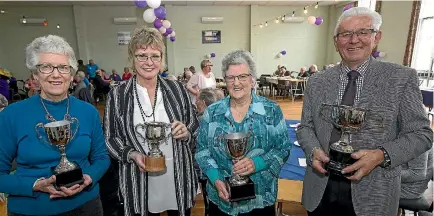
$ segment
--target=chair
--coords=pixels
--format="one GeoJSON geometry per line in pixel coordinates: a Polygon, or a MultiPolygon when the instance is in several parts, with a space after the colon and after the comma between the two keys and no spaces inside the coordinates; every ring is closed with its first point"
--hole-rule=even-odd
{"type": "Polygon", "coordinates": [[[422,198],[414,199],[400,199],[399,202],[399,208],[401,208],[404,210],[408,210],[413,212],[414,214],[414,216],[417,216],[419,211],[428,211],[430,207],[431,203],[430,205],[425,197],[420,197],[422,198]]]}
{"type": "Polygon", "coordinates": [[[14,102],[15,102],[28,98],[28,94],[26,89],[25,88],[25,84],[24,80],[17,80],[17,85],[12,89],[11,87],[11,101],[14,102]]]}
{"type": "Polygon", "coordinates": [[[260,92],[261,94],[259,95],[265,95],[265,94],[264,90],[266,89],[270,90],[268,84],[267,86],[266,77],[268,76],[261,75],[259,79],[258,87],[257,89],[258,93],[260,92]]]}

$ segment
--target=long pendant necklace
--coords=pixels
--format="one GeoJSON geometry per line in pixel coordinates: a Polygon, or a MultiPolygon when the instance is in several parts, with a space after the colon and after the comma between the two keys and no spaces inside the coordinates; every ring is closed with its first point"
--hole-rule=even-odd
{"type": "Polygon", "coordinates": [[[144,122],[146,122],[146,120],[145,116],[149,118],[150,117],[152,116],[155,123],[155,109],[157,102],[157,96],[158,94],[159,82],[157,78],[157,83],[156,85],[154,98],[154,102],[152,106],[152,113],[148,116],[143,110],[138,93],[136,85],[133,85],[134,91],[137,101],[140,111],[142,117],[144,122]]]}
{"type": "MultiPolygon", "coordinates": [[[[48,111],[48,110],[44,102],[43,103],[43,99],[40,95],[40,101],[46,113],[45,118],[50,121],[53,122],[57,121],[48,111]]],[[[66,112],[64,116],[64,120],[66,120],[70,121],[71,119],[71,117],[69,113],[69,96],[67,96],[67,108],[66,112]]]]}

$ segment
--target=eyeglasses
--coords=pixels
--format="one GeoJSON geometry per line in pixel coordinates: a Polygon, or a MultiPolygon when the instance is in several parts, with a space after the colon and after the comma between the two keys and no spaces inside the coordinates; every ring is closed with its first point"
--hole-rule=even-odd
{"type": "Polygon", "coordinates": [[[59,73],[63,74],[67,74],[71,73],[72,69],[72,67],[68,65],[62,65],[54,66],[50,64],[39,64],[35,66],[37,68],[39,72],[46,74],[50,74],[55,70],[53,69],[57,69],[59,73]]]}
{"type": "Polygon", "coordinates": [[[205,67],[209,67],[207,66],[212,67],[213,67],[213,65],[205,65],[205,67]]]}
{"type": "Polygon", "coordinates": [[[356,34],[358,38],[362,40],[367,39],[372,35],[372,34],[377,32],[377,30],[373,29],[359,29],[361,30],[353,31],[349,31],[338,33],[336,36],[337,39],[341,41],[347,41],[351,39],[354,34],[356,34]]]}
{"type": "Polygon", "coordinates": [[[157,55],[149,56],[138,54],[139,55],[135,55],[135,57],[138,61],[143,62],[148,61],[146,60],[151,59],[152,62],[160,62],[161,60],[161,56],[157,55]]]}
{"type": "Polygon", "coordinates": [[[244,82],[248,80],[250,78],[251,74],[240,74],[242,75],[234,76],[226,76],[225,79],[227,83],[231,83],[235,82],[235,78],[238,78],[239,81],[244,82]]]}

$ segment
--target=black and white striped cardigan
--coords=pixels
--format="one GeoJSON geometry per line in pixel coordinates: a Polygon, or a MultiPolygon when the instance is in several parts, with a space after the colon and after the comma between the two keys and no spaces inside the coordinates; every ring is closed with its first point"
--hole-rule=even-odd
{"type": "MultiPolygon", "coordinates": [[[[104,130],[108,150],[112,157],[119,161],[119,169],[120,187],[122,195],[124,199],[124,208],[125,216],[131,216],[135,214],[147,215],[148,210],[147,201],[147,173],[141,173],[135,163],[130,163],[128,159],[128,153],[135,150],[144,154],[144,149],[137,140],[133,124],[134,102],[133,86],[136,82],[135,76],[128,80],[113,88],[108,95],[105,108],[104,121],[104,130]],[[143,207],[140,203],[144,197],[143,207]],[[144,182],[142,190],[140,182],[144,182]]],[[[177,203],[181,216],[188,209],[193,207],[197,188],[197,182],[196,173],[193,167],[193,155],[192,150],[195,146],[195,140],[199,124],[190,98],[186,89],[180,82],[167,80],[158,76],[166,112],[171,122],[175,120],[179,121],[185,124],[193,137],[187,141],[173,140],[174,172],[177,203]]]]}

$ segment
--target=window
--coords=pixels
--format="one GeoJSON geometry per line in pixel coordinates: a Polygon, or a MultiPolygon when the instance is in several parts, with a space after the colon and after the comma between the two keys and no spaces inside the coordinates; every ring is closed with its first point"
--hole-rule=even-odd
{"type": "Polygon", "coordinates": [[[417,70],[428,70],[433,69],[432,63],[434,56],[434,1],[430,0],[422,0],[418,26],[416,35],[414,51],[413,53],[411,66],[417,70]]]}
{"type": "Polygon", "coordinates": [[[369,8],[373,10],[376,10],[376,0],[358,0],[357,5],[359,7],[365,7],[369,8]]]}

